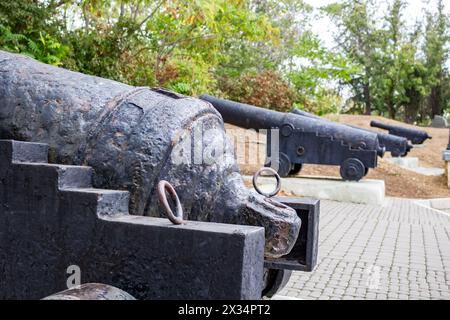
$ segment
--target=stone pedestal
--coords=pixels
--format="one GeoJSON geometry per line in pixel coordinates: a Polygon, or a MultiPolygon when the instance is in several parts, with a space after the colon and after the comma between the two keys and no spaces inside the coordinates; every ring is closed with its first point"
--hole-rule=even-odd
{"type": "Polygon", "coordinates": [[[393,164],[400,166],[404,168],[418,168],[419,166],[419,159],[416,157],[394,157],[390,158],[385,158],[385,160],[393,164]]]}
{"type": "Polygon", "coordinates": [[[440,168],[421,167],[419,163],[419,159],[416,157],[394,157],[390,158],[385,158],[386,161],[399,166],[403,168],[404,169],[410,170],[417,173],[428,176],[440,176],[444,174],[444,169],[440,168]]]}
{"type": "Polygon", "coordinates": [[[448,128],[448,122],[446,118],[442,116],[436,115],[435,115],[432,121],[432,127],[435,128],[448,128]]]}
{"type": "Polygon", "coordinates": [[[447,177],[447,183],[450,188],[450,174],[449,176],[450,168],[450,150],[446,150],[444,151],[443,152],[443,160],[444,160],[446,164],[445,165],[445,174],[447,177]]]}

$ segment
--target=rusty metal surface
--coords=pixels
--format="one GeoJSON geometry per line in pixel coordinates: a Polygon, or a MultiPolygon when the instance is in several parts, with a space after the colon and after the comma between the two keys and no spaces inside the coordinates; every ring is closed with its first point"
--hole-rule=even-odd
{"type": "Polygon", "coordinates": [[[211,105],[201,100],[182,96],[165,91],[133,87],[113,81],[69,71],[40,63],[30,58],[0,51],[0,138],[46,143],[50,146],[50,161],[64,164],[89,166],[95,169],[94,187],[125,190],[130,192],[130,213],[136,215],[161,216],[164,211],[159,204],[156,190],[158,181],[167,179],[176,189],[183,207],[184,219],[263,226],[266,233],[266,257],[277,257],[287,254],[294,244],[300,230],[300,221],[292,208],[281,208],[265,201],[264,197],[246,189],[236,163],[230,142],[226,136],[221,116],[211,105]],[[221,161],[203,161],[216,150],[223,150],[221,161]],[[198,152],[204,160],[196,164],[195,157],[198,152]],[[179,161],[188,157],[191,161],[179,161]],[[196,141],[200,134],[202,141],[196,141]],[[179,148],[187,144],[188,148],[179,148]],[[186,143],[195,140],[194,144],[186,143]]]}

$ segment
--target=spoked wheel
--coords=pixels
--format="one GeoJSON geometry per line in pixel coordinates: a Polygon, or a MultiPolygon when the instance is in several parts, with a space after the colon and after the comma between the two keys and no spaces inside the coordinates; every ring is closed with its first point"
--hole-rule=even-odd
{"type": "Polygon", "coordinates": [[[289,175],[295,175],[299,173],[302,169],[303,164],[299,163],[294,163],[296,164],[293,164],[291,171],[290,170],[289,175]]]}
{"type": "Polygon", "coordinates": [[[340,173],[342,178],[347,181],[358,181],[362,179],[366,173],[366,169],[364,165],[359,159],[354,158],[351,158],[347,159],[341,164],[340,169],[340,173]]]}
{"type": "Polygon", "coordinates": [[[280,177],[286,177],[290,174],[292,167],[289,157],[285,154],[280,152],[279,156],[278,161],[273,167],[272,162],[271,158],[266,162],[265,166],[273,168],[278,173],[280,177]]]}

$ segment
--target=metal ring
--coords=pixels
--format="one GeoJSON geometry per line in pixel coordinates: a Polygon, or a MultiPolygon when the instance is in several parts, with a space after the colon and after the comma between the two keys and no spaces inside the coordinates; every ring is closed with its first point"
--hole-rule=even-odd
{"type": "Polygon", "coordinates": [[[253,185],[255,190],[260,194],[270,198],[271,197],[277,195],[281,188],[281,179],[278,173],[273,169],[269,167],[263,167],[256,172],[253,177],[253,185]],[[261,190],[257,185],[257,181],[258,177],[264,172],[268,172],[270,173],[276,178],[277,182],[276,187],[273,192],[269,193],[266,193],[261,190]]]}
{"type": "Polygon", "coordinates": [[[157,190],[158,196],[160,202],[164,208],[169,219],[172,223],[177,225],[185,223],[183,219],[183,212],[179,198],[175,190],[171,184],[167,181],[161,180],[158,184],[157,190]],[[166,192],[170,195],[171,199],[175,202],[176,210],[176,216],[173,212],[169,205],[167,197],[166,192]]]}

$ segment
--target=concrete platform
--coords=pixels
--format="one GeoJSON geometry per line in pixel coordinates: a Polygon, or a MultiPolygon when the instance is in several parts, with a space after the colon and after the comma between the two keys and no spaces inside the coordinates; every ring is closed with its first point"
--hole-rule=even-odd
{"type": "Polygon", "coordinates": [[[419,168],[411,168],[410,170],[423,175],[430,176],[440,176],[444,175],[445,171],[445,169],[439,168],[417,167],[419,168]]]}
{"type": "Polygon", "coordinates": [[[395,165],[397,165],[403,168],[423,175],[430,176],[440,176],[444,174],[445,173],[445,169],[441,168],[420,167],[419,163],[419,159],[416,157],[406,157],[398,158],[392,157],[394,158],[385,158],[385,160],[395,165]]]}
{"type": "MultiPolygon", "coordinates": [[[[385,199],[385,184],[383,180],[378,180],[366,179],[356,182],[343,181],[338,178],[308,176],[310,177],[301,177],[283,178],[282,183],[281,190],[294,196],[306,197],[324,200],[332,200],[342,202],[347,202],[363,204],[382,205],[385,199]]],[[[272,191],[274,187],[274,178],[268,177],[260,177],[258,181],[263,191],[272,191]]],[[[253,178],[250,176],[244,176],[245,181],[251,183],[253,178]]]]}
{"type": "Polygon", "coordinates": [[[390,163],[400,166],[404,168],[415,168],[419,167],[419,159],[416,157],[394,157],[390,158],[386,158],[384,159],[390,163]]]}

